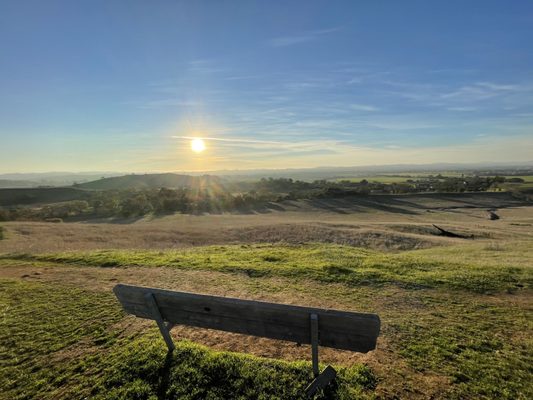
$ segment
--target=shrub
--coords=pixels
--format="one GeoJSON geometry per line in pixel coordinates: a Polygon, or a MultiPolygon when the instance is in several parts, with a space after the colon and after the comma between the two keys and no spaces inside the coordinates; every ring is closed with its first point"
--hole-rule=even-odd
{"type": "Polygon", "coordinates": [[[56,223],[62,223],[63,221],[63,219],[61,218],[47,218],[46,217],[45,222],[56,223]]]}

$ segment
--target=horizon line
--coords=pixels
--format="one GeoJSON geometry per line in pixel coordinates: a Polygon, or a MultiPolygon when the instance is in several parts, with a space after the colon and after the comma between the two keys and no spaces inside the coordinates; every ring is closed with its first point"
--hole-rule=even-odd
{"type": "Polygon", "coordinates": [[[150,174],[160,174],[171,173],[175,174],[198,173],[235,172],[281,171],[298,171],[328,169],[349,169],[378,168],[384,168],[388,167],[393,168],[409,167],[454,166],[458,168],[465,168],[478,166],[489,167],[522,167],[533,168],[533,160],[529,161],[507,162],[483,162],[461,163],[440,162],[430,163],[406,163],[384,164],[375,164],[340,166],[297,167],[279,168],[224,169],[210,170],[171,170],[133,171],[54,171],[48,171],[38,172],[34,171],[28,172],[0,172],[0,176],[9,175],[51,174],[121,174],[128,175],[135,174],[139,175],[150,174]]]}

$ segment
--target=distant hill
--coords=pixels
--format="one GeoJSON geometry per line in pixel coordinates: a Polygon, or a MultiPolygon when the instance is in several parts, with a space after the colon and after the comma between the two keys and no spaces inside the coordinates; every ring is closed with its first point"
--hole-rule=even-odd
{"type": "Polygon", "coordinates": [[[129,175],[101,179],[90,182],[75,185],[76,188],[95,190],[112,190],[135,189],[166,188],[195,187],[210,187],[213,185],[222,186],[222,181],[220,177],[210,175],[198,176],[182,175],[170,173],[157,174],[129,175]]]}
{"type": "Polygon", "coordinates": [[[87,191],[69,187],[65,188],[22,188],[0,189],[0,206],[30,205],[31,204],[44,204],[76,200],[85,200],[90,197],[90,193],[87,191]]]}
{"type": "Polygon", "coordinates": [[[21,183],[16,185],[8,182],[1,187],[20,187],[65,186],[69,186],[75,183],[83,183],[106,177],[125,175],[125,173],[113,172],[86,172],[82,173],[62,172],[50,172],[46,173],[12,173],[0,174],[0,182],[5,181],[16,181],[21,183]],[[22,186],[22,182],[26,182],[26,184],[22,186]]]}
{"type": "Polygon", "coordinates": [[[35,187],[39,185],[35,182],[24,180],[18,180],[0,179],[0,188],[24,188],[35,187]]]}

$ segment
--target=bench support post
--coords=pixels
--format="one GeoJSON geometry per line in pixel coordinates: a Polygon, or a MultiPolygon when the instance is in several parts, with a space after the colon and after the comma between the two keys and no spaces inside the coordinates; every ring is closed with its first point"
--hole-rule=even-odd
{"type": "Polygon", "coordinates": [[[318,319],[318,315],[313,313],[314,314],[310,314],[310,326],[311,340],[312,356],[313,374],[315,379],[309,384],[305,391],[308,399],[315,395],[317,391],[327,386],[336,376],[336,371],[331,366],[327,366],[321,374],[319,369],[318,348],[319,340],[318,319]]]}
{"type": "Polygon", "coordinates": [[[317,391],[326,387],[336,376],[336,372],[334,368],[328,365],[321,374],[316,377],[307,387],[305,391],[307,396],[305,397],[310,398],[315,395],[317,391]]]}
{"type": "Polygon", "coordinates": [[[318,314],[311,314],[310,317],[311,344],[312,352],[312,358],[313,372],[315,379],[319,375],[320,371],[319,370],[318,347],[319,338],[318,337],[318,314]]]}
{"type": "Polygon", "coordinates": [[[169,352],[172,352],[175,348],[175,346],[169,332],[173,325],[172,323],[165,324],[156,301],[155,296],[151,293],[146,293],[145,298],[147,304],[153,316],[166,343],[169,352]]]}

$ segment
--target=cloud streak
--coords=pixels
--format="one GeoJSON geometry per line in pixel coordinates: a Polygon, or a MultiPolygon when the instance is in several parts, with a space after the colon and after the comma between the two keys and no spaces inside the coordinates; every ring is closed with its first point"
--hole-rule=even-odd
{"type": "Polygon", "coordinates": [[[479,82],[472,85],[464,86],[455,91],[443,94],[440,98],[447,99],[454,99],[466,101],[486,100],[487,99],[517,91],[519,86],[506,84],[498,84],[490,82],[479,82]]]}
{"type": "Polygon", "coordinates": [[[351,104],[349,107],[353,110],[359,111],[363,111],[374,112],[379,110],[378,108],[370,105],[362,104],[351,104]]]}
{"type": "Polygon", "coordinates": [[[194,136],[172,136],[173,140],[174,139],[193,140],[199,138],[206,140],[225,142],[238,143],[262,144],[280,144],[283,142],[274,141],[256,140],[252,139],[230,138],[218,138],[214,137],[194,136]]]}

